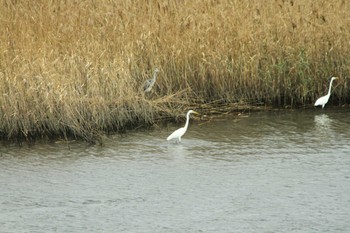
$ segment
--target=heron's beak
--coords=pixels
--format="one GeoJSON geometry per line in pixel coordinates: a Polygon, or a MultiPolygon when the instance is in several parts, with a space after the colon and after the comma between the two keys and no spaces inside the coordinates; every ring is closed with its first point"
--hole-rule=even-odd
{"type": "Polygon", "coordinates": [[[192,112],[195,114],[199,115],[201,114],[195,111],[192,112]]]}

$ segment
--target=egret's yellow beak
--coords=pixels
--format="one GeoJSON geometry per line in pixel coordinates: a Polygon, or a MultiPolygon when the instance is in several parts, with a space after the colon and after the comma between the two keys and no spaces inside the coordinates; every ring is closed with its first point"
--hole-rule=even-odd
{"type": "Polygon", "coordinates": [[[195,110],[194,112],[193,110],[193,114],[201,115],[197,112],[195,110]]]}

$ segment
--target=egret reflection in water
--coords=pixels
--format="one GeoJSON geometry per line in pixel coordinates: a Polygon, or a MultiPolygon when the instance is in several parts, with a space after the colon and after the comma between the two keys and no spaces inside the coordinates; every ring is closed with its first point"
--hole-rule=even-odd
{"type": "Polygon", "coordinates": [[[324,128],[329,128],[332,123],[332,119],[329,118],[327,114],[321,114],[319,115],[315,115],[314,117],[314,121],[317,126],[324,128]]]}

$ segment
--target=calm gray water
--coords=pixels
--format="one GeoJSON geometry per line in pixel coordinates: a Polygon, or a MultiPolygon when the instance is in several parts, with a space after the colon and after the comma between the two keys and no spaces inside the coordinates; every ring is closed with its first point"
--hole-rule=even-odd
{"type": "Polygon", "coordinates": [[[37,144],[33,146],[2,145],[0,160],[0,232],[309,232],[350,232],[350,111],[325,109],[312,111],[277,113],[255,113],[230,119],[207,122],[192,122],[181,144],[167,142],[165,138],[180,125],[173,125],[148,131],[130,132],[123,136],[110,137],[104,146],[89,146],[81,142],[37,144]]]}

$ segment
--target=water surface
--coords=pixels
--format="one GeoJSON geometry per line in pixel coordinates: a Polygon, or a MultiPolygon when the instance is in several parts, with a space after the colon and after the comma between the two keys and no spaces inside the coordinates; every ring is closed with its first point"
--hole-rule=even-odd
{"type": "Polygon", "coordinates": [[[108,139],[104,146],[90,146],[80,142],[38,144],[31,146],[2,145],[0,161],[0,232],[350,232],[350,130],[350,112],[345,110],[318,109],[317,111],[305,111],[244,114],[238,117],[206,122],[192,122],[181,144],[167,142],[165,138],[180,125],[170,125],[166,127],[157,127],[153,130],[129,132],[124,136],[117,135],[108,139]]]}

